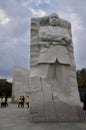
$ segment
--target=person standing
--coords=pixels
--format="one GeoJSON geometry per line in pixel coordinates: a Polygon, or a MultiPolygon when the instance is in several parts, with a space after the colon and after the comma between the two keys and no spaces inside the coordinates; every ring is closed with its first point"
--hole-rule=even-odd
{"type": "Polygon", "coordinates": [[[6,105],[5,100],[6,100],[4,95],[3,97],[2,95],[1,102],[1,107],[6,107],[6,105]]]}
{"type": "Polygon", "coordinates": [[[21,105],[22,108],[22,97],[20,95],[18,102],[18,109],[21,105]]]}
{"type": "Polygon", "coordinates": [[[23,104],[22,104],[24,108],[25,97],[23,96],[22,98],[23,104]]]}
{"type": "Polygon", "coordinates": [[[83,107],[84,112],[85,116],[86,119],[86,93],[84,96],[83,107]]]}
{"type": "Polygon", "coordinates": [[[7,101],[8,97],[6,95],[5,98],[5,105],[8,106],[8,102],[7,101]]]}
{"type": "Polygon", "coordinates": [[[30,98],[28,95],[26,99],[27,107],[28,108],[29,108],[30,98]]]}

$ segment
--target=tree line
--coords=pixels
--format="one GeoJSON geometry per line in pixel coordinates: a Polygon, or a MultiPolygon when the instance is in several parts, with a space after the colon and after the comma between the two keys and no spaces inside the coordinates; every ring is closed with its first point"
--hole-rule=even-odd
{"type": "Polygon", "coordinates": [[[0,96],[4,96],[2,95],[6,96],[11,97],[12,89],[12,83],[7,81],[7,79],[0,79],[0,96]]]}
{"type": "MultiPolygon", "coordinates": [[[[86,68],[84,68],[80,70],[77,70],[76,74],[78,86],[81,98],[83,99],[83,95],[86,94],[86,68]]],[[[10,97],[11,97],[12,91],[12,83],[7,81],[7,79],[0,79],[0,96],[5,95],[6,95],[10,97]]]]}
{"type": "Polygon", "coordinates": [[[84,68],[80,70],[77,70],[77,77],[78,87],[81,88],[86,88],[86,68],[84,68]]]}
{"type": "Polygon", "coordinates": [[[77,70],[76,75],[77,73],[77,80],[79,92],[81,101],[83,102],[86,94],[86,68],[84,68],[80,70],[77,70]]]}

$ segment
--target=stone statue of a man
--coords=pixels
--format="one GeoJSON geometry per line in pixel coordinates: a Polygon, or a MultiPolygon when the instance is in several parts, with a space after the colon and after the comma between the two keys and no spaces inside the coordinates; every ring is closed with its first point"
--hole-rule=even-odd
{"type": "MultiPolygon", "coordinates": [[[[47,68],[42,69],[42,67],[40,71],[43,70],[43,72],[41,74],[42,77],[45,78],[47,77],[49,72],[47,71],[51,71],[49,69],[49,64],[53,65],[53,64],[57,62],[58,63],[64,65],[70,65],[70,60],[69,56],[68,47],[71,44],[72,40],[71,34],[68,29],[60,27],[59,25],[60,23],[59,18],[57,14],[52,14],[51,16],[50,14],[49,21],[49,25],[47,26],[43,26],[39,28],[39,35],[40,43],[42,47],[41,48],[40,55],[38,61],[39,64],[43,67],[47,66],[45,67],[47,68]]],[[[57,66],[59,66],[55,64],[55,68],[57,66]]],[[[59,72],[56,69],[57,73],[59,72]]],[[[52,73],[51,74],[53,77],[52,73]]]]}
{"type": "Polygon", "coordinates": [[[33,18],[31,22],[31,59],[30,63],[31,67],[30,72],[30,90],[31,94],[30,113],[32,121],[72,121],[81,120],[83,119],[82,108],[79,96],[76,78],[76,71],[74,59],[73,48],[72,38],[71,31],[71,26],[70,22],[67,21],[62,19],[56,14],[51,14],[50,16],[42,18],[33,18]],[[70,114],[73,113],[72,115],[70,114]]]}

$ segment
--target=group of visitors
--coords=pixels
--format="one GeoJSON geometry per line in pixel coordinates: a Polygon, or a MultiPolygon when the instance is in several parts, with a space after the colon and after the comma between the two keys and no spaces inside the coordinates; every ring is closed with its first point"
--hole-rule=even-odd
{"type": "MultiPolygon", "coordinates": [[[[24,96],[20,96],[18,102],[18,108],[21,107],[23,107],[24,109],[25,97],[24,96]]],[[[29,108],[30,98],[28,95],[26,99],[27,108],[29,108]]]]}
{"type": "MultiPolygon", "coordinates": [[[[30,98],[28,95],[26,98],[26,100],[24,96],[19,96],[18,103],[18,109],[19,107],[24,108],[24,104],[26,103],[27,108],[29,108],[30,98]]],[[[8,106],[7,97],[8,96],[2,96],[0,102],[1,102],[1,106],[0,107],[5,108],[8,106]]]]}
{"type": "Polygon", "coordinates": [[[4,107],[4,109],[7,105],[8,107],[7,96],[2,96],[1,99],[1,107],[4,107]]]}

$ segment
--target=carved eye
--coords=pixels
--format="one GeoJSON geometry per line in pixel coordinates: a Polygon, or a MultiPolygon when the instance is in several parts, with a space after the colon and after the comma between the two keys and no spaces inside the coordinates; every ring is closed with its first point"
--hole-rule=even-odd
{"type": "Polygon", "coordinates": [[[54,16],[50,18],[55,18],[58,19],[56,18],[58,17],[54,16]]]}

